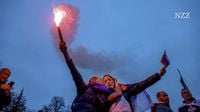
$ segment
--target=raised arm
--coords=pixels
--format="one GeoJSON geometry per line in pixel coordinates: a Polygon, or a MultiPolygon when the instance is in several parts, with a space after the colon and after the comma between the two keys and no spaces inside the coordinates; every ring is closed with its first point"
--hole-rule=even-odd
{"type": "Polygon", "coordinates": [[[160,80],[160,79],[165,73],[166,71],[164,66],[163,68],[161,68],[159,73],[156,73],[152,75],[146,79],[134,85],[129,89],[127,90],[129,95],[131,95],[132,96],[137,94],[149,87],[155,83],[159,80],[160,80]]]}
{"type": "Polygon", "coordinates": [[[68,53],[67,48],[65,42],[60,42],[60,46],[59,46],[61,51],[63,54],[66,62],[69,68],[72,75],[72,77],[74,81],[77,88],[77,92],[80,93],[84,91],[87,87],[87,86],[84,81],[81,75],[77,69],[76,68],[76,67],[73,62],[69,54],[68,53]]]}

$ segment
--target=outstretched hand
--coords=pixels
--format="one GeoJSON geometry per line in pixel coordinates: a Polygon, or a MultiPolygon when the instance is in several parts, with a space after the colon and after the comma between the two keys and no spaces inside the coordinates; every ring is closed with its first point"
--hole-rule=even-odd
{"type": "Polygon", "coordinates": [[[159,75],[162,76],[166,73],[166,67],[162,67],[160,70],[159,75]]]}

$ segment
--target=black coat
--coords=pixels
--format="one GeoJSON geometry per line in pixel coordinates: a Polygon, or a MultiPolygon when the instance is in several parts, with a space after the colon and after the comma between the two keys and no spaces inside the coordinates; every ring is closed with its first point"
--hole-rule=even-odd
{"type": "Polygon", "coordinates": [[[170,109],[170,105],[165,103],[154,103],[153,107],[151,108],[151,112],[173,112],[171,108],[170,109]]]}
{"type": "Polygon", "coordinates": [[[122,91],[123,95],[127,101],[128,101],[131,107],[132,112],[134,112],[134,105],[132,101],[131,100],[132,96],[133,97],[139,93],[145,90],[145,89],[149,87],[155,83],[159,80],[160,80],[160,77],[158,73],[156,73],[152,75],[146,79],[138,83],[133,84],[129,85],[131,87],[128,87],[128,89],[124,91],[122,91]]]}
{"type": "Polygon", "coordinates": [[[72,104],[71,108],[72,112],[109,112],[109,108],[110,110],[111,103],[107,101],[107,97],[112,93],[112,91],[99,89],[97,86],[106,86],[99,84],[89,85],[85,84],[81,75],[76,68],[72,60],[68,60],[67,63],[72,75],[74,81],[77,89],[77,95],[72,104]]]}
{"type": "Polygon", "coordinates": [[[189,111],[196,112],[200,112],[200,100],[193,99],[193,102],[191,104],[187,104],[184,100],[183,103],[184,103],[183,106],[182,106],[177,110],[180,112],[191,112],[189,111]]]}

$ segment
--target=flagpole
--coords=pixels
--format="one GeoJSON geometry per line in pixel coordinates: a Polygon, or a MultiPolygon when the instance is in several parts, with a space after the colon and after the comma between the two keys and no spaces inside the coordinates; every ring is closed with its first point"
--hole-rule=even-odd
{"type": "Polygon", "coordinates": [[[179,69],[177,68],[178,73],[179,73],[181,85],[182,85],[184,89],[188,89],[189,91],[189,89],[184,80],[183,79],[182,75],[179,69]]]}
{"type": "Polygon", "coordinates": [[[177,70],[179,74],[180,77],[182,77],[180,70],[177,68],[177,70]]]}

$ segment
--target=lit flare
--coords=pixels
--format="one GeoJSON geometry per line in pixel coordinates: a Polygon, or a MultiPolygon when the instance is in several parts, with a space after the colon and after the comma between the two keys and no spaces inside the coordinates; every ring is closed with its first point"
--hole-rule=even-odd
{"type": "Polygon", "coordinates": [[[66,15],[66,12],[63,10],[58,9],[54,8],[54,20],[56,24],[56,25],[58,28],[62,20],[66,15]]]}

